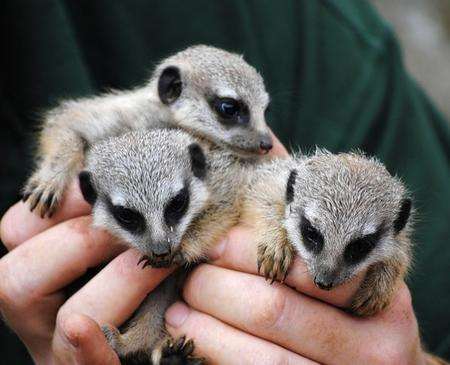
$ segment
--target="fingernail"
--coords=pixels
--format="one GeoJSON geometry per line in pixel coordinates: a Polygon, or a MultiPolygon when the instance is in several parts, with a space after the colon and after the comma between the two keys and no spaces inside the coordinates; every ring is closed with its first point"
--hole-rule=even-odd
{"type": "Polygon", "coordinates": [[[167,324],[172,327],[177,328],[181,326],[185,321],[190,313],[190,310],[184,303],[178,302],[174,304],[166,311],[165,317],[167,324]]]}
{"type": "Polygon", "coordinates": [[[213,261],[219,259],[222,255],[225,250],[226,246],[227,245],[229,240],[228,236],[227,236],[224,238],[216,245],[211,249],[208,255],[209,259],[213,261]]]}

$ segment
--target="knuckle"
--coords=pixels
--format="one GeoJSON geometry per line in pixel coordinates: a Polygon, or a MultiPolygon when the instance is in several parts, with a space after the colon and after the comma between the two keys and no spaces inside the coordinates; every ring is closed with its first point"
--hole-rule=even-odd
{"type": "Polygon", "coordinates": [[[365,353],[366,351],[366,356],[365,356],[370,364],[391,365],[397,364],[400,365],[406,365],[408,357],[405,353],[404,346],[398,343],[394,340],[385,339],[385,340],[367,347],[365,353]]]}
{"type": "Polygon", "coordinates": [[[0,308],[11,310],[24,308],[30,305],[30,301],[31,297],[28,295],[24,295],[24,288],[20,287],[15,278],[18,278],[12,271],[8,264],[5,260],[0,260],[0,276],[3,280],[0,280],[0,308]]]}
{"type": "Polygon", "coordinates": [[[16,228],[17,228],[15,224],[16,220],[12,219],[10,212],[7,212],[2,218],[0,222],[0,239],[8,249],[10,249],[17,245],[18,237],[18,233],[16,228]]]}
{"type": "Polygon", "coordinates": [[[270,362],[270,364],[281,365],[288,365],[292,364],[288,355],[283,351],[277,354],[273,360],[273,361],[270,362]]]}
{"type": "Polygon", "coordinates": [[[414,310],[412,304],[412,300],[411,295],[406,285],[402,284],[393,300],[393,301],[387,315],[387,319],[392,325],[405,331],[413,331],[416,325],[414,310]]]}
{"type": "Polygon", "coordinates": [[[73,219],[66,222],[69,232],[77,237],[77,241],[82,247],[83,251],[89,252],[94,249],[96,245],[96,241],[95,236],[91,227],[91,222],[90,217],[81,217],[73,219]]]}
{"type": "Polygon", "coordinates": [[[264,328],[268,328],[275,327],[280,318],[283,316],[285,310],[287,297],[285,292],[282,287],[277,287],[272,291],[270,291],[268,296],[259,302],[260,304],[259,310],[255,311],[253,321],[255,326],[264,328]]]}
{"type": "Polygon", "coordinates": [[[79,314],[60,309],[57,315],[56,324],[57,322],[57,328],[63,336],[67,339],[72,342],[81,342],[90,338],[93,336],[93,329],[89,322],[87,321],[85,317],[79,314]]]}

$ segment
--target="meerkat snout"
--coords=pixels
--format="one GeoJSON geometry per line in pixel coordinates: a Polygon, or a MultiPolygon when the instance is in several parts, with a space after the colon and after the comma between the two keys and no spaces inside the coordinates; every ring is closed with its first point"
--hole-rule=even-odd
{"type": "Polygon", "coordinates": [[[155,256],[161,257],[169,255],[171,252],[171,248],[169,243],[165,242],[164,242],[157,244],[152,242],[152,243],[149,244],[152,246],[152,251],[155,256]]]}
{"type": "Polygon", "coordinates": [[[331,278],[321,278],[317,276],[314,279],[314,284],[319,288],[323,290],[331,290],[333,286],[333,279],[331,278]]]}

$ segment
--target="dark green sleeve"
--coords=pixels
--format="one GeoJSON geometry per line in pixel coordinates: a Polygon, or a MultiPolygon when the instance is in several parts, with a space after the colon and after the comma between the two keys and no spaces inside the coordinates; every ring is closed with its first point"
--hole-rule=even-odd
{"type": "MultiPolygon", "coordinates": [[[[364,0],[287,0],[280,2],[269,0],[190,1],[110,0],[30,0],[6,0],[2,2],[1,34],[4,51],[5,72],[0,75],[0,153],[4,157],[0,167],[0,214],[16,199],[20,186],[29,170],[33,134],[41,111],[53,105],[59,98],[85,95],[111,88],[129,88],[145,80],[154,64],[162,57],[192,44],[206,43],[243,53],[246,59],[262,72],[272,97],[271,125],[287,146],[309,150],[317,144],[337,152],[359,147],[383,160],[391,171],[402,176],[414,195],[418,216],[415,240],[417,244],[415,266],[409,282],[425,343],[431,350],[450,358],[450,176],[449,165],[450,133],[448,124],[404,69],[398,44],[392,31],[364,0]]],[[[17,362],[18,356],[13,351],[15,345],[5,345],[12,339],[1,329],[0,352],[12,363],[17,362]]]]}

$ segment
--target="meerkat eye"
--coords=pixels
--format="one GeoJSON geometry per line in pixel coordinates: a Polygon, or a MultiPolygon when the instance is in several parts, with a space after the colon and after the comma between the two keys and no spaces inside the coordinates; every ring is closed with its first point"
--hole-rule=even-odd
{"type": "Polygon", "coordinates": [[[173,226],[177,224],[187,211],[189,205],[190,199],[189,191],[187,187],[183,187],[177,195],[170,200],[165,209],[164,214],[165,221],[168,226],[173,226]]]}
{"type": "Polygon", "coordinates": [[[136,233],[141,232],[145,230],[145,220],[141,213],[131,209],[121,206],[112,206],[111,210],[113,216],[120,225],[125,229],[131,232],[136,233]]]}
{"type": "Polygon", "coordinates": [[[377,232],[354,240],[349,243],[345,249],[344,254],[344,259],[347,264],[356,264],[364,259],[374,248],[379,240],[381,232],[377,230],[377,232]]]}
{"type": "Polygon", "coordinates": [[[218,114],[222,118],[228,123],[247,124],[249,121],[249,117],[248,108],[242,103],[234,99],[230,98],[222,98],[217,97],[213,101],[212,105],[214,109],[218,114]]]}
{"type": "Polygon", "coordinates": [[[324,244],[324,240],[323,236],[317,229],[313,227],[309,220],[302,216],[301,225],[300,223],[301,234],[303,238],[303,243],[308,250],[313,252],[317,254],[322,250],[324,244]]]}

